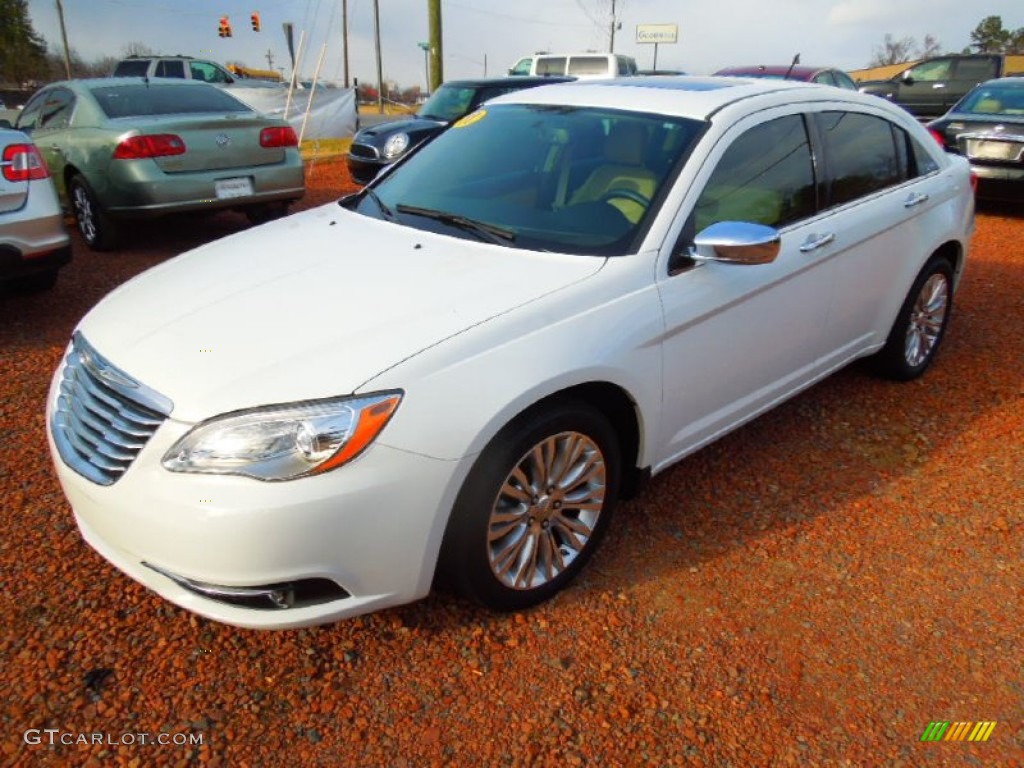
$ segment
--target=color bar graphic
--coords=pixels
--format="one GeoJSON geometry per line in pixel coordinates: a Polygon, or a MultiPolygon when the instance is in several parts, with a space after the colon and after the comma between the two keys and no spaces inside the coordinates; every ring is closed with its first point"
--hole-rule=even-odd
{"type": "Polygon", "coordinates": [[[987,741],[993,732],[997,721],[963,722],[933,721],[928,724],[919,741],[987,741]]]}

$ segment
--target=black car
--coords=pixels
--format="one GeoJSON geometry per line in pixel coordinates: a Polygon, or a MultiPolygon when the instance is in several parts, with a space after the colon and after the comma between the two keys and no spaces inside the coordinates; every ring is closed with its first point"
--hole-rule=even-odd
{"type": "Polygon", "coordinates": [[[947,151],[967,156],[978,182],[977,197],[1005,200],[1024,200],[1024,77],[1005,77],[987,81],[975,87],[944,116],[928,124],[928,128],[941,140],[947,151]]]}
{"type": "Polygon", "coordinates": [[[473,111],[483,103],[502,94],[546,84],[571,81],[575,78],[546,76],[542,77],[513,76],[502,78],[451,81],[443,84],[427,100],[415,114],[410,117],[365,128],[355,134],[347,159],[349,172],[354,181],[364,185],[372,181],[381,170],[405,155],[417,146],[439,134],[453,122],[473,111]]]}

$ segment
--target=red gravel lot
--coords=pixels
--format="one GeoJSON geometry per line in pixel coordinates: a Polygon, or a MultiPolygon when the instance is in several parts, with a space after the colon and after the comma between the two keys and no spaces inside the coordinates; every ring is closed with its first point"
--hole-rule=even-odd
{"type": "MultiPolygon", "coordinates": [[[[1021,765],[1024,754],[1024,644],[1021,640],[1024,482],[1024,214],[990,208],[979,214],[972,258],[937,366],[909,385],[884,382],[855,365],[658,477],[639,498],[623,505],[604,547],[575,586],[550,603],[524,615],[491,615],[443,594],[402,608],[306,631],[256,632],[211,623],[173,607],[118,573],[82,542],[53,475],[44,439],[44,400],[49,378],[78,319],[104,294],[127,278],[194,245],[244,227],[244,218],[231,214],[137,226],[124,252],[94,255],[81,245],[53,291],[29,297],[0,296],[0,495],[4,519],[0,547],[1,761],[5,764],[458,766],[525,765],[842,765],[1021,765]],[[988,742],[920,742],[925,726],[934,721],[997,721],[988,742]],[[161,733],[203,737],[201,746],[139,744],[161,733]],[[52,735],[24,736],[29,729],[61,729],[52,735]]],[[[326,202],[350,187],[341,162],[320,162],[311,171],[306,206],[326,202]]]]}

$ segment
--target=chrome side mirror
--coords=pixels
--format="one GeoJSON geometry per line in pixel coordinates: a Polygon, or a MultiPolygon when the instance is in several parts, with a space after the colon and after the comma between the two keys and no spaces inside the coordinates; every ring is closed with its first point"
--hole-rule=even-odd
{"type": "Polygon", "coordinates": [[[707,227],[694,238],[694,244],[689,253],[690,257],[696,260],[710,260],[736,264],[755,265],[772,263],[777,257],[781,248],[781,234],[773,227],[749,222],[729,221],[721,221],[707,227]]]}

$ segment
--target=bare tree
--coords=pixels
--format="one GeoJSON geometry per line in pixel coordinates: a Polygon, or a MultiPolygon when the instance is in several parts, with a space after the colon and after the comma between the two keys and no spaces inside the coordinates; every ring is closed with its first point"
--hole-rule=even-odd
{"type": "Polygon", "coordinates": [[[123,47],[124,54],[127,56],[150,56],[155,54],[155,51],[149,46],[137,41],[134,41],[127,44],[123,47]]]}
{"type": "Polygon", "coordinates": [[[907,62],[917,48],[917,44],[914,38],[909,36],[896,40],[892,35],[887,33],[884,38],[881,48],[877,47],[869,64],[872,67],[883,66],[907,62]]]}
{"type": "Polygon", "coordinates": [[[942,53],[942,48],[941,44],[937,38],[930,34],[926,34],[922,44],[917,50],[918,58],[927,58],[938,55],[942,53]]]}

